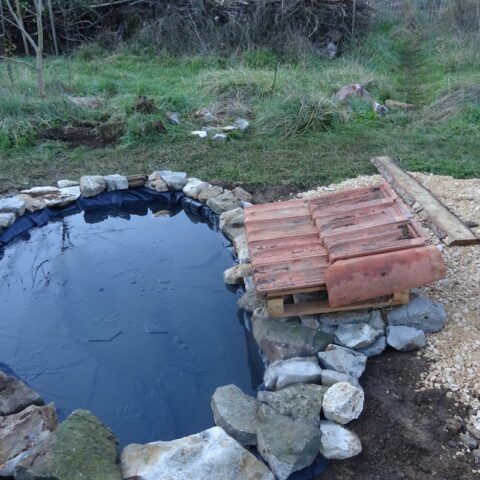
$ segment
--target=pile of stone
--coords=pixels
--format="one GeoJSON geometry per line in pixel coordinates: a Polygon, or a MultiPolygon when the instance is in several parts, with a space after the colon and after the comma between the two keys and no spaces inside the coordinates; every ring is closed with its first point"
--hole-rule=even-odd
{"type": "Polygon", "coordinates": [[[232,132],[245,132],[250,126],[250,122],[244,118],[238,116],[231,125],[226,125],[222,126],[218,124],[219,120],[209,109],[205,108],[200,110],[195,115],[203,120],[208,125],[202,126],[200,130],[191,131],[191,135],[201,139],[211,138],[212,141],[217,142],[227,142],[230,138],[229,134],[232,132]]]}

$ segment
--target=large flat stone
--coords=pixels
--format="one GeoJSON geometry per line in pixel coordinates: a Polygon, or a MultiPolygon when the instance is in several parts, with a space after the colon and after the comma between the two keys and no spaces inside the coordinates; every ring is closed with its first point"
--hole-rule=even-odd
{"type": "Polygon", "coordinates": [[[189,197],[194,199],[198,199],[198,195],[202,188],[206,186],[208,184],[197,178],[188,178],[187,184],[183,187],[183,193],[189,197]]]}
{"type": "Polygon", "coordinates": [[[262,351],[270,362],[281,359],[286,359],[295,357],[312,356],[318,352],[323,350],[333,341],[333,336],[318,330],[313,330],[304,326],[299,322],[295,320],[284,322],[280,322],[276,319],[271,319],[255,315],[252,318],[254,338],[262,351]]]}
{"type": "Polygon", "coordinates": [[[357,351],[368,357],[371,357],[379,355],[386,349],[386,336],[382,334],[381,334],[375,342],[369,346],[365,348],[359,349],[357,351]]]}
{"type": "Polygon", "coordinates": [[[13,197],[6,197],[0,198],[0,213],[12,213],[16,216],[22,216],[25,212],[26,204],[25,206],[25,201],[17,196],[13,197]]]}
{"type": "Polygon", "coordinates": [[[274,476],[263,463],[258,460],[219,427],[214,427],[200,433],[168,442],[155,442],[144,445],[131,444],[124,449],[121,455],[121,463],[123,478],[130,480],[262,480],[274,480],[274,476]]]}
{"type": "Polygon", "coordinates": [[[212,198],[216,197],[223,193],[224,189],[222,187],[213,185],[206,183],[200,190],[198,194],[198,200],[204,203],[205,203],[212,198]]]}
{"type": "Polygon", "coordinates": [[[266,391],[260,391],[257,396],[259,401],[267,404],[276,411],[295,420],[301,420],[315,425],[319,424],[323,398],[328,388],[319,385],[299,383],[284,388],[276,392],[266,391]]]}
{"type": "Polygon", "coordinates": [[[0,213],[0,228],[8,228],[14,223],[16,218],[14,213],[0,213]]]}
{"type": "Polygon", "coordinates": [[[0,371],[0,415],[9,415],[17,413],[29,406],[34,405],[43,405],[43,401],[37,392],[32,389],[22,381],[14,377],[6,375],[6,374],[0,371]]]}
{"type": "Polygon", "coordinates": [[[286,480],[291,474],[312,464],[318,455],[321,437],[320,429],[316,426],[305,422],[294,420],[277,412],[266,405],[262,405],[258,412],[258,450],[260,454],[268,464],[278,480],[286,480]]]}
{"type": "Polygon", "coordinates": [[[101,424],[93,414],[84,410],[76,410],[53,432],[39,455],[34,458],[32,464],[24,464],[31,462],[20,462],[15,479],[17,480],[123,480],[117,462],[117,441],[111,430],[101,424]]]}
{"type": "Polygon", "coordinates": [[[257,441],[257,432],[256,417],[258,406],[257,400],[247,395],[235,385],[228,385],[217,388],[211,400],[211,405],[214,417],[215,424],[223,429],[229,435],[242,445],[256,445],[257,441]]]}
{"type": "Polygon", "coordinates": [[[368,323],[371,317],[372,313],[366,310],[358,310],[356,311],[338,312],[326,314],[322,314],[317,316],[319,322],[328,325],[337,325],[357,323],[363,322],[364,323],[368,323]]]}
{"type": "Polygon", "coordinates": [[[446,322],[447,317],[445,309],[443,305],[437,302],[432,301],[418,291],[412,291],[411,300],[408,304],[395,308],[387,313],[387,318],[389,326],[398,326],[400,325],[412,327],[422,330],[427,333],[437,332],[443,328],[446,322]]]}
{"type": "Polygon", "coordinates": [[[149,175],[148,180],[146,184],[146,187],[156,191],[159,192],[165,192],[169,190],[169,187],[165,181],[162,177],[160,171],[155,171],[149,175]]]}
{"type": "Polygon", "coordinates": [[[239,264],[232,267],[226,270],[225,271],[223,276],[225,283],[232,285],[243,283],[242,282],[244,278],[252,275],[252,267],[250,263],[245,264],[239,264]]]}
{"type": "Polygon", "coordinates": [[[315,357],[308,357],[304,358],[293,358],[285,360],[277,360],[267,367],[264,376],[264,381],[265,387],[269,390],[279,390],[293,384],[302,383],[319,383],[321,379],[321,370],[315,357]]]}
{"type": "Polygon", "coordinates": [[[329,345],[324,352],[319,352],[318,357],[321,365],[326,369],[333,370],[350,375],[358,379],[363,373],[366,367],[367,357],[359,352],[343,347],[335,345],[329,345]]]}
{"type": "Polygon", "coordinates": [[[361,442],[357,434],[331,421],[320,421],[320,428],[322,435],[321,439],[320,452],[325,458],[341,460],[353,457],[361,453],[362,449],[361,442]]]}
{"type": "Polygon", "coordinates": [[[325,369],[321,371],[321,382],[323,386],[329,387],[337,383],[343,382],[347,382],[356,387],[360,387],[360,385],[357,378],[348,374],[331,370],[325,369]]]}
{"type": "Polygon", "coordinates": [[[47,441],[51,434],[58,426],[58,422],[54,404],[50,404],[45,406],[30,406],[18,413],[0,418],[0,476],[13,476],[16,472],[17,464],[23,459],[34,454],[34,452],[43,442],[47,441]]]}
{"type": "Polygon", "coordinates": [[[129,187],[129,185],[127,177],[117,174],[110,175],[104,176],[107,191],[112,192],[110,191],[127,190],[129,187]]]}

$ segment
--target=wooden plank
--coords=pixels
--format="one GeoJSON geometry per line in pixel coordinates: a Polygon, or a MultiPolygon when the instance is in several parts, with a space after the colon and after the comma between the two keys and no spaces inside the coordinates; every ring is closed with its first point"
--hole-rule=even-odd
{"type": "Polygon", "coordinates": [[[418,183],[415,179],[402,169],[389,157],[376,157],[371,159],[371,163],[376,167],[379,172],[397,191],[402,196],[407,200],[418,202],[427,216],[435,226],[434,230],[439,231],[440,237],[448,236],[447,245],[470,245],[480,243],[480,241],[470,229],[455,215],[449,210],[427,189],[418,183]]]}
{"type": "MultiPolygon", "coordinates": [[[[310,315],[346,311],[384,307],[404,304],[408,302],[409,296],[409,292],[402,291],[389,296],[377,298],[366,302],[362,302],[340,307],[331,307],[327,300],[322,300],[310,301],[302,303],[292,304],[283,304],[281,312],[274,308],[270,309],[269,300],[267,302],[267,308],[270,316],[275,318],[282,317],[291,317],[303,315],[310,315]]],[[[277,306],[279,303],[279,296],[275,300],[277,306]]]]}

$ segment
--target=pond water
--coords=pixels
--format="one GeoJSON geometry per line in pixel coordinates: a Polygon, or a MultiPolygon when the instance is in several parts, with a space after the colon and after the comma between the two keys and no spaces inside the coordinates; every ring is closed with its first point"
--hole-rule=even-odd
{"type": "Polygon", "coordinates": [[[182,210],[168,211],[164,205],[156,204],[136,214],[120,210],[103,210],[97,213],[77,213],[30,232],[29,239],[17,241],[5,248],[0,263],[0,368],[12,371],[39,392],[47,402],[54,401],[62,418],[78,407],[89,409],[114,431],[122,445],[172,439],[198,432],[213,425],[209,399],[217,386],[233,383],[252,395],[261,381],[263,367],[236,305],[238,294],[224,285],[222,274],[233,263],[226,239],[205,222],[194,221],[182,210]]]}

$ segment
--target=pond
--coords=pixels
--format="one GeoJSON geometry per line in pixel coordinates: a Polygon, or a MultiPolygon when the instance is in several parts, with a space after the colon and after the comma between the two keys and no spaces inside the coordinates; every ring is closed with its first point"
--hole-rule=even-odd
{"type": "Polygon", "coordinates": [[[132,209],[112,208],[85,213],[78,212],[31,231],[26,239],[17,240],[5,248],[0,263],[0,368],[13,372],[37,390],[47,402],[54,401],[62,418],[78,407],[90,410],[115,432],[121,444],[168,440],[198,432],[214,425],[209,401],[217,386],[233,383],[253,395],[262,380],[263,366],[236,304],[238,294],[223,283],[223,271],[234,263],[226,239],[207,221],[202,221],[183,210],[156,203],[132,209]]]}

